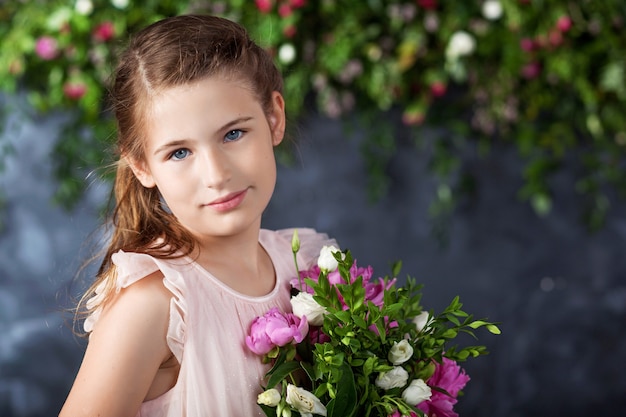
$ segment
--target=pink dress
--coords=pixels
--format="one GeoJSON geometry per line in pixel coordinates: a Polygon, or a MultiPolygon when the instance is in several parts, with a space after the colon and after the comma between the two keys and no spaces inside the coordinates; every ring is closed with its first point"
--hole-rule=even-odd
{"type": "MultiPolygon", "coordinates": [[[[277,306],[283,311],[291,311],[289,280],[296,276],[291,247],[292,229],[273,231],[261,229],[259,241],[272,260],[276,276],[275,288],[267,295],[260,297],[247,296],[233,290],[189,258],[166,260],[157,259],[145,254],[117,252],[112,259],[118,269],[118,286],[124,288],[159,269],[164,274],[164,285],[173,293],[170,309],[170,319],[167,337],[169,347],[181,365],[177,383],[171,390],[157,398],[143,403],[137,416],[161,417],[264,416],[256,401],[257,396],[262,390],[261,385],[268,366],[261,363],[260,357],[249,351],[245,344],[245,337],[254,318],[262,315],[272,307],[277,306]]],[[[315,262],[323,245],[336,245],[335,241],[311,229],[298,229],[301,247],[298,257],[298,265],[301,270],[307,268],[315,262]]],[[[90,332],[100,313],[97,309],[86,321],[85,329],[90,332]]]]}

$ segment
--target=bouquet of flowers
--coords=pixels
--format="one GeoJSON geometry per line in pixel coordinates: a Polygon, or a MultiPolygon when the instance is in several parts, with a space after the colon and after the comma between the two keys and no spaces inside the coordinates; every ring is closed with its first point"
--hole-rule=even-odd
{"type": "MultiPolygon", "coordinates": [[[[397,285],[396,278],[373,278],[373,267],[358,267],[350,252],[324,246],[321,250],[317,265],[306,271],[301,271],[292,281],[292,313],[282,312],[275,307],[253,321],[245,344],[272,366],[266,376],[267,385],[257,401],[267,416],[284,417],[295,416],[310,417],[314,415],[331,417],[368,416],[426,416],[448,417],[457,416],[453,409],[459,393],[470,378],[457,363],[487,353],[485,346],[468,346],[460,348],[450,343],[462,331],[474,336],[474,329],[485,328],[493,334],[501,333],[496,324],[483,320],[475,320],[461,309],[462,305],[457,296],[441,314],[425,311],[421,305],[421,289],[410,276],[404,286],[397,285]]],[[[293,234],[292,247],[297,270],[296,255],[300,247],[297,232],[293,234]]],[[[401,266],[398,262],[393,268],[393,277],[397,276],[401,266]]]]}

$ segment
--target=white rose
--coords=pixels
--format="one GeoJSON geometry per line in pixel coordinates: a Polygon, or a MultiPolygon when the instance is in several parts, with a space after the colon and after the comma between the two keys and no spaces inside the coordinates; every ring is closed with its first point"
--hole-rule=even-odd
{"type": "Polygon", "coordinates": [[[277,389],[271,388],[273,389],[269,389],[258,395],[257,399],[257,403],[260,404],[275,407],[279,404],[281,397],[280,393],[277,389]]]}
{"type": "Polygon", "coordinates": [[[316,396],[310,392],[288,383],[287,390],[286,402],[298,411],[302,417],[312,417],[313,414],[324,416],[326,416],[327,412],[326,408],[316,396]]]}
{"type": "Polygon", "coordinates": [[[310,325],[317,326],[322,326],[324,319],[324,314],[326,314],[326,309],[315,301],[312,294],[305,292],[301,292],[290,299],[293,314],[300,318],[306,316],[307,321],[310,325]]]}
{"type": "Polygon", "coordinates": [[[410,384],[402,393],[402,398],[410,405],[415,406],[422,402],[430,399],[432,394],[431,389],[422,379],[414,379],[410,384]]]}
{"type": "Polygon", "coordinates": [[[387,390],[394,388],[397,388],[405,386],[408,380],[409,374],[404,368],[398,366],[387,372],[381,372],[376,379],[375,384],[378,387],[382,389],[387,390]]]}
{"type": "Polygon", "coordinates": [[[421,332],[426,327],[429,322],[429,313],[425,311],[423,311],[423,312],[413,318],[413,322],[416,326],[418,332],[421,332]]]}
{"type": "Polygon", "coordinates": [[[388,356],[388,360],[394,365],[399,365],[405,362],[410,359],[413,354],[413,349],[407,340],[403,340],[399,342],[394,342],[394,344],[390,350],[388,356]]]}
{"type": "Polygon", "coordinates": [[[338,266],[338,261],[334,258],[333,253],[339,252],[339,249],[332,245],[330,246],[323,246],[320,252],[319,258],[317,263],[320,269],[327,271],[327,272],[336,270],[338,266]]]}
{"type": "Polygon", "coordinates": [[[503,8],[499,0],[486,0],[482,6],[482,13],[485,18],[489,20],[497,20],[502,16],[503,12],[503,8]]]}
{"type": "Polygon", "coordinates": [[[468,33],[464,31],[457,31],[451,37],[446,50],[446,57],[453,59],[457,58],[461,56],[470,55],[474,51],[476,46],[476,42],[473,36],[468,33]]]}

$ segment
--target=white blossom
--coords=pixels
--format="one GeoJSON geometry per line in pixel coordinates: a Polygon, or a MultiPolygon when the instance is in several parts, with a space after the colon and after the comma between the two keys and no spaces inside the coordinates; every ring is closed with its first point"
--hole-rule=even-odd
{"type": "Polygon", "coordinates": [[[77,0],[75,4],[75,9],[78,14],[84,15],[88,15],[92,13],[93,9],[93,4],[91,0],[77,0]]]}
{"type": "Polygon", "coordinates": [[[333,245],[329,246],[323,246],[321,250],[320,249],[320,254],[318,260],[318,264],[319,268],[327,272],[336,270],[338,266],[338,261],[334,258],[333,253],[338,252],[340,250],[333,245]]]}
{"type": "Polygon", "coordinates": [[[279,404],[281,397],[280,393],[277,389],[271,388],[273,389],[269,389],[258,395],[257,399],[257,403],[260,404],[275,407],[279,404]]]}
{"type": "Polygon", "coordinates": [[[381,372],[378,376],[375,381],[375,385],[381,389],[388,390],[394,388],[399,388],[405,386],[408,380],[409,375],[407,371],[402,367],[396,366],[392,370],[385,372],[381,372]]]}
{"type": "Polygon", "coordinates": [[[503,13],[503,9],[502,5],[499,0],[486,0],[482,6],[482,13],[485,18],[489,20],[496,20],[501,17],[503,13]]]}
{"type": "Polygon", "coordinates": [[[390,362],[394,365],[399,365],[405,362],[410,359],[413,354],[413,347],[409,344],[407,340],[402,340],[399,342],[395,342],[388,354],[388,358],[390,362]]]}
{"type": "Polygon", "coordinates": [[[315,326],[322,326],[324,319],[324,314],[326,314],[326,309],[314,300],[313,295],[306,292],[302,291],[290,299],[293,314],[300,318],[304,316],[309,324],[315,326]]]}
{"type": "Polygon", "coordinates": [[[410,405],[415,406],[422,402],[430,399],[432,394],[431,388],[421,379],[414,379],[409,385],[402,393],[402,398],[410,405]]]}
{"type": "Polygon", "coordinates": [[[118,9],[124,9],[128,6],[129,2],[129,0],[111,0],[111,4],[118,9]]]}
{"type": "Polygon", "coordinates": [[[473,53],[476,47],[476,42],[473,36],[467,32],[463,31],[457,31],[451,37],[446,50],[446,56],[451,59],[455,59],[459,57],[469,55],[473,53]]]}
{"type": "Polygon", "coordinates": [[[327,409],[315,395],[308,391],[288,383],[287,390],[286,402],[300,413],[302,417],[310,417],[314,414],[323,416],[327,416],[327,409]]]}
{"type": "Polygon", "coordinates": [[[429,322],[429,314],[427,311],[423,311],[418,315],[414,317],[412,321],[416,326],[418,332],[420,332],[424,330],[429,322]]]}
{"type": "Polygon", "coordinates": [[[290,64],[295,60],[296,56],[296,50],[294,46],[290,43],[285,43],[279,48],[278,55],[279,60],[284,64],[290,64]]]}

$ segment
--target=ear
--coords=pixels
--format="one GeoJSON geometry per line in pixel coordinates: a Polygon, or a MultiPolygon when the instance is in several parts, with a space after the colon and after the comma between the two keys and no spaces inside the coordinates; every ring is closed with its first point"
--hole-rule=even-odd
{"type": "Polygon", "coordinates": [[[134,160],[130,158],[126,158],[129,166],[137,179],[145,188],[152,188],[156,186],[156,182],[151,174],[149,169],[144,162],[134,160]]]}
{"type": "Polygon", "coordinates": [[[279,92],[275,91],[272,94],[272,110],[268,117],[268,120],[272,134],[272,144],[275,146],[279,145],[282,141],[284,137],[286,124],[285,107],[283,96],[279,92]]]}

